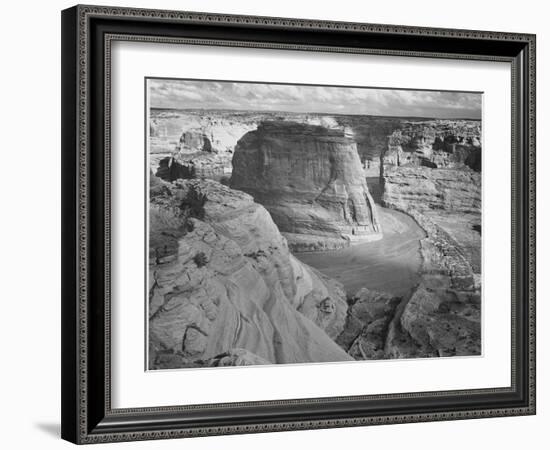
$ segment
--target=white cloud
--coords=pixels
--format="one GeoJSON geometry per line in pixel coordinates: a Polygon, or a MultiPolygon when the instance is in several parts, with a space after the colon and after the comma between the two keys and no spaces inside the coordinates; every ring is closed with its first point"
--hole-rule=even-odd
{"type": "Polygon", "coordinates": [[[255,110],[352,114],[362,114],[400,116],[447,117],[462,117],[481,118],[481,94],[477,93],[367,88],[271,84],[265,83],[248,83],[213,81],[150,79],[149,84],[149,93],[152,107],[185,109],[189,108],[255,110]]]}

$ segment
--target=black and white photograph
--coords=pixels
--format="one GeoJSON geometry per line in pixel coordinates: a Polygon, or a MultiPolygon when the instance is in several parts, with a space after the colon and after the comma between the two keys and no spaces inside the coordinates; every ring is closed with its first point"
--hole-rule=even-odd
{"type": "Polygon", "coordinates": [[[482,92],[422,90],[352,86],[334,86],[212,80],[147,78],[145,84],[147,194],[145,204],[148,230],[146,234],[146,365],[149,370],[235,366],[481,356],[482,352],[482,157],[483,151],[482,92]]]}
{"type": "Polygon", "coordinates": [[[417,450],[529,450],[542,448],[550,425],[550,389],[537,380],[548,378],[550,330],[543,319],[550,316],[550,285],[543,274],[550,273],[550,180],[550,153],[544,146],[550,139],[550,82],[550,39],[546,3],[534,0],[498,3],[467,0],[447,5],[438,0],[359,2],[219,0],[112,0],[80,4],[67,0],[3,3],[2,50],[3,123],[2,224],[2,419],[0,449],[62,450],[92,444],[99,449],[164,450],[338,450],[342,447],[417,450]]]}

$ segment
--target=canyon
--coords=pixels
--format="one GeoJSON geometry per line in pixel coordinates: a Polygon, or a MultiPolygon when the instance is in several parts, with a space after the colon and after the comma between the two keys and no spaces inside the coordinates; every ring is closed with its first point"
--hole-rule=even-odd
{"type": "Polygon", "coordinates": [[[151,113],[149,132],[149,369],[408,358],[479,355],[481,351],[481,127],[480,121],[393,117],[226,111],[156,110],[151,113]]]}

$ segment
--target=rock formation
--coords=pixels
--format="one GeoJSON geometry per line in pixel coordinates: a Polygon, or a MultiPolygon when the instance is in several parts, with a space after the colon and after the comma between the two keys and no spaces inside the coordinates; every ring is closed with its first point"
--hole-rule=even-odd
{"type": "Polygon", "coordinates": [[[208,180],[183,180],[170,184],[152,176],[150,216],[149,317],[149,367],[156,368],[258,363],[289,363],[351,360],[350,356],[333,341],[343,330],[347,306],[343,289],[337,282],[328,279],[293,257],[268,212],[248,195],[208,180]]]}
{"type": "Polygon", "coordinates": [[[338,338],[337,341],[350,355],[359,360],[372,359],[387,359],[385,349],[389,326],[394,317],[397,306],[402,301],[402,297],[397,297],[363,288],[351,298],[344,330],[338,338]]]}
{"type": "Polygon", "coordinates": [[[374,203],[369,192],[353,136],[340,128],[329,128],[286,121],[267,121],[261,123],[256,130],[248,133],[238,142],[233,159],[233,171],[230,183],[231,187],[244,191],[252,195],[256,201],[266,207],[281,231],[285,233],[293,250],[300,251],[343,247],[356,240],[367,240],[380,237],[380,228],[374,203]]]}
{"type": "Polygon", "coordinates": [[[230,176],[232,154],[237,141],[247,132],[256,128],[256,117],[244,114],[223,112],[204,114],[203,112],[181,111],[152,110],[150,124],[149,142],[150,152],[150,166],[157,176],[167,181],[174,181],[180,178],[206,178],[220,180],[230,176]]]}
{"type": "Polygon", "coordinates": [[[468,355],[481,355],[481,294],[479,280],[461,247],[448,233],[430,220],[427,216],[413,212],[414,217],[428,233],[428,237],[421,241],[421,249],[423,264],[421,281],[410,297],[405,299],[397,309],[395,317],[390,325],[386,339],[386,355],[391,358],[468,355]]]}
{"type": "Polygon", "coordinates": [[[397,165],[411,164],[415,166],[425,166],[431,168],[446,168],[455,169],[467,167],[477,172],[481,172],[481,154],[480,135],[481,131],[479,125],[476,121],[430,121],[426,122],[404,122],[389,135],[387,148],[383,150],[380,154],[385,163],[397,165]]]}
{"type": "Polygon", "coordinates": [[[231,175],[231,154],[218,154],[207,152],[196,153],[192,155],[184,153],[177,152],[172,155],[159,160],[155,175],[160,178],[167,181],[175,181],[179,179],[206,178],[222,182],[231,175]]]}
{"type": "Polygon", "coordinates": [[[481,204],[481,177],[480,173],[468,170],[431,169],[426,167],[420,167],[406,166],[402,167],[385,165],[383,180],[384,187],[383,200],[385,204],[398,209],[406,211],[411,208],[422,211],[429,211],[450,212],[455,214],[464,213],[480,214],[481,204]]]}
{"type": "MultiPolygon", "coordinates": [[[[151,369],[372,359],[476,355],[481,353],[481,129],[479,121],[309,114],[208,111],[156,111],[150,123],[150,230],[149,365],[151,369]],[[335,250],[355,242],[381,238],[380,220],[364,177],[379,177],[375,201],[405,214],[424,231],[406,242],[417,257],[413,281],[400,291],[379,292],[362,283],[349,288],[349,305],[341,284],[298,260],[289,251],[335,250]],[[206,179],[221,180],[227,186],[206,179]]],[[[401,213],[380,209],[385,228],[401,213]]],[[[346,284],[346,277],[324,270],[346,284]]],[[[389,251],[380,240],[382,255],[389,251]]],[[[315,257],[306,262],[316,266],[315,257]]],[[[362,248],[357,245],[342,252],[362,248]]],[[[349,277],[350,266],[343,269],[349,277]]],[[[374,287],[384,291],[387,285],[374,287]]]]}
{"type": "Polygon", "coordinates": [[[210,137],[207,135],[206,130],[200,129],[189,129],[183,132],[176,147],[176,152],[181,153],[211,152],[214,151],[210,137]]]}
{"type": "Polygon", "coordinates": [[[399,210],[410,215],[427,234],[420,242],[422,264],[419,281],[409,294],[397,297],[367,289],[360,290],[351,300],[344,330],[337,340],[355,359],[408,358],[465,355],[479,355],[481,351],[481,234],[481,153],[478,124],[469,122],[455,124],[451,121],[429,121],[425,123],[404,123],[389,136],[387,149],[381,153],[381,167],[382,201],[385,206],[399,210]]]}
{"type": "Polygon", "coordinates": [[[422,267],[419,283],[409,294],[399,297],[363,288],[351,298],[344,329],[336,341],[356,359],[381,359],[481,355],[481,295],[478,276],[474,272],[460,246],[451,236],[425,216],[411,211],[414,217],[427,232],[428,236],[421,240],[422,267]]]}

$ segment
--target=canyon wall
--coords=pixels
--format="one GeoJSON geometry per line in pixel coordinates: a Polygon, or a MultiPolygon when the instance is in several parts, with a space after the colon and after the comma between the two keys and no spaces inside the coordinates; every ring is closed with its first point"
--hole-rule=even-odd
{"type": "Polygon", "coordinates": [[[250,194],[269,211],[275,222],[288,239],[294,251],[315,250],[343,247],[354,241],[381,238],[380,227],[375,206],[367,186],[365,176],[357,151],[353,135],[340,128],[332,128],[286,121],[268,121],[260,123],[257,130],[247,133],[237,144],[233,159],[233,170],[230,184],[232,188],[241,190],[250,194]]]}
{"type": "Polygon", "coordinates": [[[426,237],[419,241],[422,260],[419,282],[408,294],[398,297],[364,288],[351,298],[344,330],[336,341],[356,359],[405,358],[480,355],[481,351],[481,154],[479,123],[472,121],[431,121],[424,123],[404,123],[388,137],[388,145],[380,157],[381,171],[382,201],[385,206],[408,213],[426,232],[426,237]]]}
{"type": "Polygon", "coordinates": [[[237,141],[247,132],[256,128],[257,118],[246,114],[233,113],[201,114],[190,111],[180,111],[152,110],[151,114],[149,139],[150,159],[150,165],[154,170],[156,175],[165,180],[172,181],[181,178],[206,178],[219,180],[230,176],[232,154],[237,141]]]}
{"type": "Polygon", "coordinates": [[[388,148],[381,156],[381,167],[382,203],[386,206],[403,211],[414,217],[419,216],[447,234],[466,257],[473,271],[478,274],[481,272],[481,211],[482,189],[481,162],[481,132],[478,121],[460,121],[456,124],[444,121],[428,127],[424,124],[409,127],[394,133],[390,136],[388,148]]]}
{"type": "Polygon", "coordinates": [[[152,175],[150,209],[149,322],[149,365],[150,369],[219,365],[344,361],[353,359],[333,341],[343,329],[347,307],[342,286],[300,262],[289,253],[286,240],[282,237],[267,211],[247,194],[234,190],[210,180],[182,180],[169,184],[152,175]]]}

